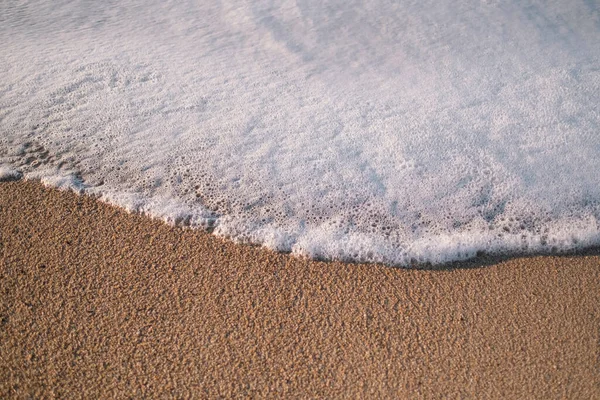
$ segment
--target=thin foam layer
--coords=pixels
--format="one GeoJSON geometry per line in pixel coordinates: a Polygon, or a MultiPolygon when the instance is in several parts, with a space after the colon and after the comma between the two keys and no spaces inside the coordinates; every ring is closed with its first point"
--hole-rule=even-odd
{"type": "Polygon", "coordinates": [[[6,181],[19,180],[22,176],[20,172],[19,171],[14,169],[10,166],[4,165],[0,165],[0,182],[6,181]]]}
{"type": "Polygon", "coordinates": [[[299,1],[281,6],[267,1],[144,3],[143,8],[135,2],[40,1],[33,4],[9,0],[0,4],[0,47],[4,61],[0,65],[0,163],[28,178],[38,178],[51,185],[90,193],[128,209],[147,213],[173,223],[213,229],[217,234],[311,257],[408,265],[412,262],[444,262],[472,257],[481,252],[535,252],[562,251],[600,244],[600,112],[600,6],[590,1],[519,2],[439,1],[398,4],[381,1],[299,1]]]}

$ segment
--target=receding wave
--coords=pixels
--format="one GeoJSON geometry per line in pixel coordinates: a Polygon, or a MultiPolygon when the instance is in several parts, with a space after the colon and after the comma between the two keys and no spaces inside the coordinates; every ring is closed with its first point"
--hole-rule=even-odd
{"type": "Polygon", "coordinates": [[[129,1],[4,1],[0,5],[0,179],[39,178],[48,184],[82,191],[131,210],[141,211],[173,223],[214,230],[219,235],[309,257],[406,265],[414,261],[439,263],[472,257],[479,253],[519,253],[562,251],[600,245],[600,6],[594,1],[507,1],[300,1],[292,3],[265,1],[129,1]]]}

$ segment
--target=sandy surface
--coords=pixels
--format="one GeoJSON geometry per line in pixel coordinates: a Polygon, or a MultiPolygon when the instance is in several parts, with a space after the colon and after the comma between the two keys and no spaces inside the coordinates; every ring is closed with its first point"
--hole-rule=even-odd
{"type": "Polygon", "coordinates": [[[354,265],[305,261],[254,247],[235,245],[205,233],[179,229],[74,194],[47,189],[35,182],[0,183],[0,398],[106,397],[225,397],[468,398],[600,398],[600,256],[520,258],[479,267],[438,270],[405,270],[373,265],[354,265]]]}

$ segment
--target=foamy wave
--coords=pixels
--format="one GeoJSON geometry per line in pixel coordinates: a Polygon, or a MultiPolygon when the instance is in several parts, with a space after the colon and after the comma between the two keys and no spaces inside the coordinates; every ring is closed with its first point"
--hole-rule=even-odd
{"type": "Polygon", "coordinates": [[[484,3],[477,1],[440,1],[398,5],[376,0],[314,2],[306,0],[280,6],[266,1],[182,2],[165,7],[161,1],[105,3],[63,0],[28,3],[5,1],[0,6],[0,44],[5,61],[0,69],[0,175],[40,179],[47,184],[97,195],[106,201],[177,224],[214,229],[216,234],[310,257],[407,265],[416,262],[444,262],[472,257],[481,252],[508,253],[564,251],[600,244],[600,112],[600,30],[598,6],[586,1],[547,2],[543,8],[532,2],[484,3]]]}

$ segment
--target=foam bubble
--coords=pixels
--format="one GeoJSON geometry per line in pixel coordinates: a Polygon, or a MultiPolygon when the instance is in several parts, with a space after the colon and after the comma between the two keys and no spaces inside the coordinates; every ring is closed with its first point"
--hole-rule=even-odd
{"type": "Polygon", "coordinates": [[[307,257],[409,265],[415,262],[444,262],[472,257],[482,252],[519,253],[565,251],[599,244],[600,192],[600,113],[600,27],[597,7],[586,1],[548,1],[542,8],[535,2],[426,1],[399,5],[385,1],[298,0],[292,5],[277,5],[267,1],[181,2],[165,7],[161,1],[112,3],[58,0],[29,3],[6,1],[0,5],[0,47],[5,60],[0,67],[0,164],[50,185],[96,195],[108,202],[176,224],[210,229],[220,235],[307,257]]]}

